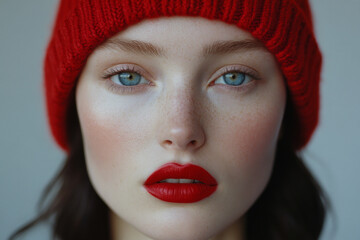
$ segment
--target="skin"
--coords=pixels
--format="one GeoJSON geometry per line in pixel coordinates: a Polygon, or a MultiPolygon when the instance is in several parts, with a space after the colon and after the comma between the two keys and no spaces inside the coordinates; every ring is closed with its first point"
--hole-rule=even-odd
{"type": "Polygon", "coordinates": [[[128,28],[112,38],[125,41],[134,40],[150,43],[162,49],[164,55],[158,56],[150,53],[129,51],[124,48],[99,47],[90,55],[79,79],[76,91],[76,101],[84,143],[87,168],[92,184],[99,195],[110,208],[113,239],[188,239],[244,239],[245,214],[266,187],[272,171],[276,146],[284,113],[286,98],[285,84],[281,72],[273,55],[262,47],[202,56],[204,46],[218,41],[255,40],[248,32],[222,22],[190,17],[173,17],[144,21],[128,28]],[[153,197],[142,187],[148,176],[161,166],[169,162],[197,164],[207,170],[218,181],[218,188],[211,196],[195,203],[168,203],[153,197]],[[103,76],[112,68],[123,70],[125,65],[139,72],[144,77],[143,84],[135,85],[130,92],[116,80],[118,76],[112,77],[103,76]],[[232,72],[250,71],[256,78],[248,76],[242,85],[232,86],[218,80],[226,71],[232,72]]]}

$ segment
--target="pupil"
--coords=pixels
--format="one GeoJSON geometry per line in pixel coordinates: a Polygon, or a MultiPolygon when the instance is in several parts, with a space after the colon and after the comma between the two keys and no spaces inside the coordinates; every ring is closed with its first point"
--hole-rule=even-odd
{"type": "Polygon", "coordinates": [[[242,73],[227,73],[229,74],[225,74],[223,77],[224,80],[227,84],[236,86],[240,85],[244,82],[245,78],[245,75],[242,73]]]}
{"type": "Polygon", "coordinates": [[[118,75],[119,80],[123,85],[128,86],[138,85],[139,84],[141,80],[141,76],[139,74],[135,73],[134,73],[125,72],[118,75]]]}

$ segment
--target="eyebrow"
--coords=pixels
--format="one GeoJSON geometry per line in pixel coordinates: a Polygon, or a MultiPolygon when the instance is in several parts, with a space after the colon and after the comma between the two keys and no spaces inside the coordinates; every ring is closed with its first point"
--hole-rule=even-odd
{"type": "MultiPolygon", "coordinates": [[[[207,57],[211,55],[229,54],[241,51],[257,50],[261,50],[266,51],[266,47],[259,40],[245,39],[246,40],[228,41],[217,41],[210,44],[204,47],[202,51],[202,56],[207,57]]],[[[113,38],[115,39],[109,39],[101,45],[100,44],[99,48],[103,48],[119,50],[145,55],[157,56],[161,57],[166,55],[164,49],[158,46],[154,45],[150,43],[137,40],[127,40],[119,39],[113,38]]]]}
{"type": "Polygon", "coordinates": [[[101,48],[118,49],[129,52],[133,52],[138,54],[156,56],[165,56],[165,50],[161,48],[150,43],[136,40],[126,40],[118,39],[114,38],[116,39],[109,39],[99,47],[101,48]]]}
{"type": "Polygon", "coordinates": [[[267,51],[266,47],[263,44],[263,43],[258,40],[244,39],[245,40],[231,41],[217,41],[209,45],[204,47],[203,52],[203,56],[205,57],[210,55],[214,55],[229,54],[241,51],[258,50],[267,51]]]}

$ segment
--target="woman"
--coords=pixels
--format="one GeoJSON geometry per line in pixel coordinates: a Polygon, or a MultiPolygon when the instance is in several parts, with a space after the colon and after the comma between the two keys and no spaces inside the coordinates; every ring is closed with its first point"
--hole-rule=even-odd
{"type": "Polygon", "coordinates": [[[65,165],[46,190],[44,197],[52,190],[58,188],[56,196],[36,219],[23,228],[21,232],[50,217],[54,217],[54,238],[66,239],[318,239],[325,216],[324,198],[320,188],[297,154],[308,142],[317,124],[321,55],[314,37],[310,10],[307,1],[278,0],[274,1],[122,1],[118,0],[78,1],[62,0],[45,60],[45,81],[49,120],[54,138],[67,154],[65,165]]]}

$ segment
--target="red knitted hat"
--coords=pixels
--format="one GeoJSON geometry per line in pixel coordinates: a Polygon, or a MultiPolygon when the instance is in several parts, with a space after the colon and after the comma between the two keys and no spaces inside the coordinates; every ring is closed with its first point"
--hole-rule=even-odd
{"type": "Polygon", "coordinates": [[[145,19],[166,16],[197,16],[209,19],[216,19],[234,25],[251,33],[255,38],[259,39],[276,58],[285,77],[291,103],[294,107],[293,142],[294,148],[298,150],[306,145],[317,125],[319,109],[319,83],[322,58],[314,34],[310,8],[307,0],[61,0],[53,32],[47,50],[45,60],[45,88],[49,121],[53,136],[62,149],[68,152],[68,147],[65,124],[66,114],[70,99],[70,94],[83,67],[92,51],[103,42],[125,28],[145,19]]]}

